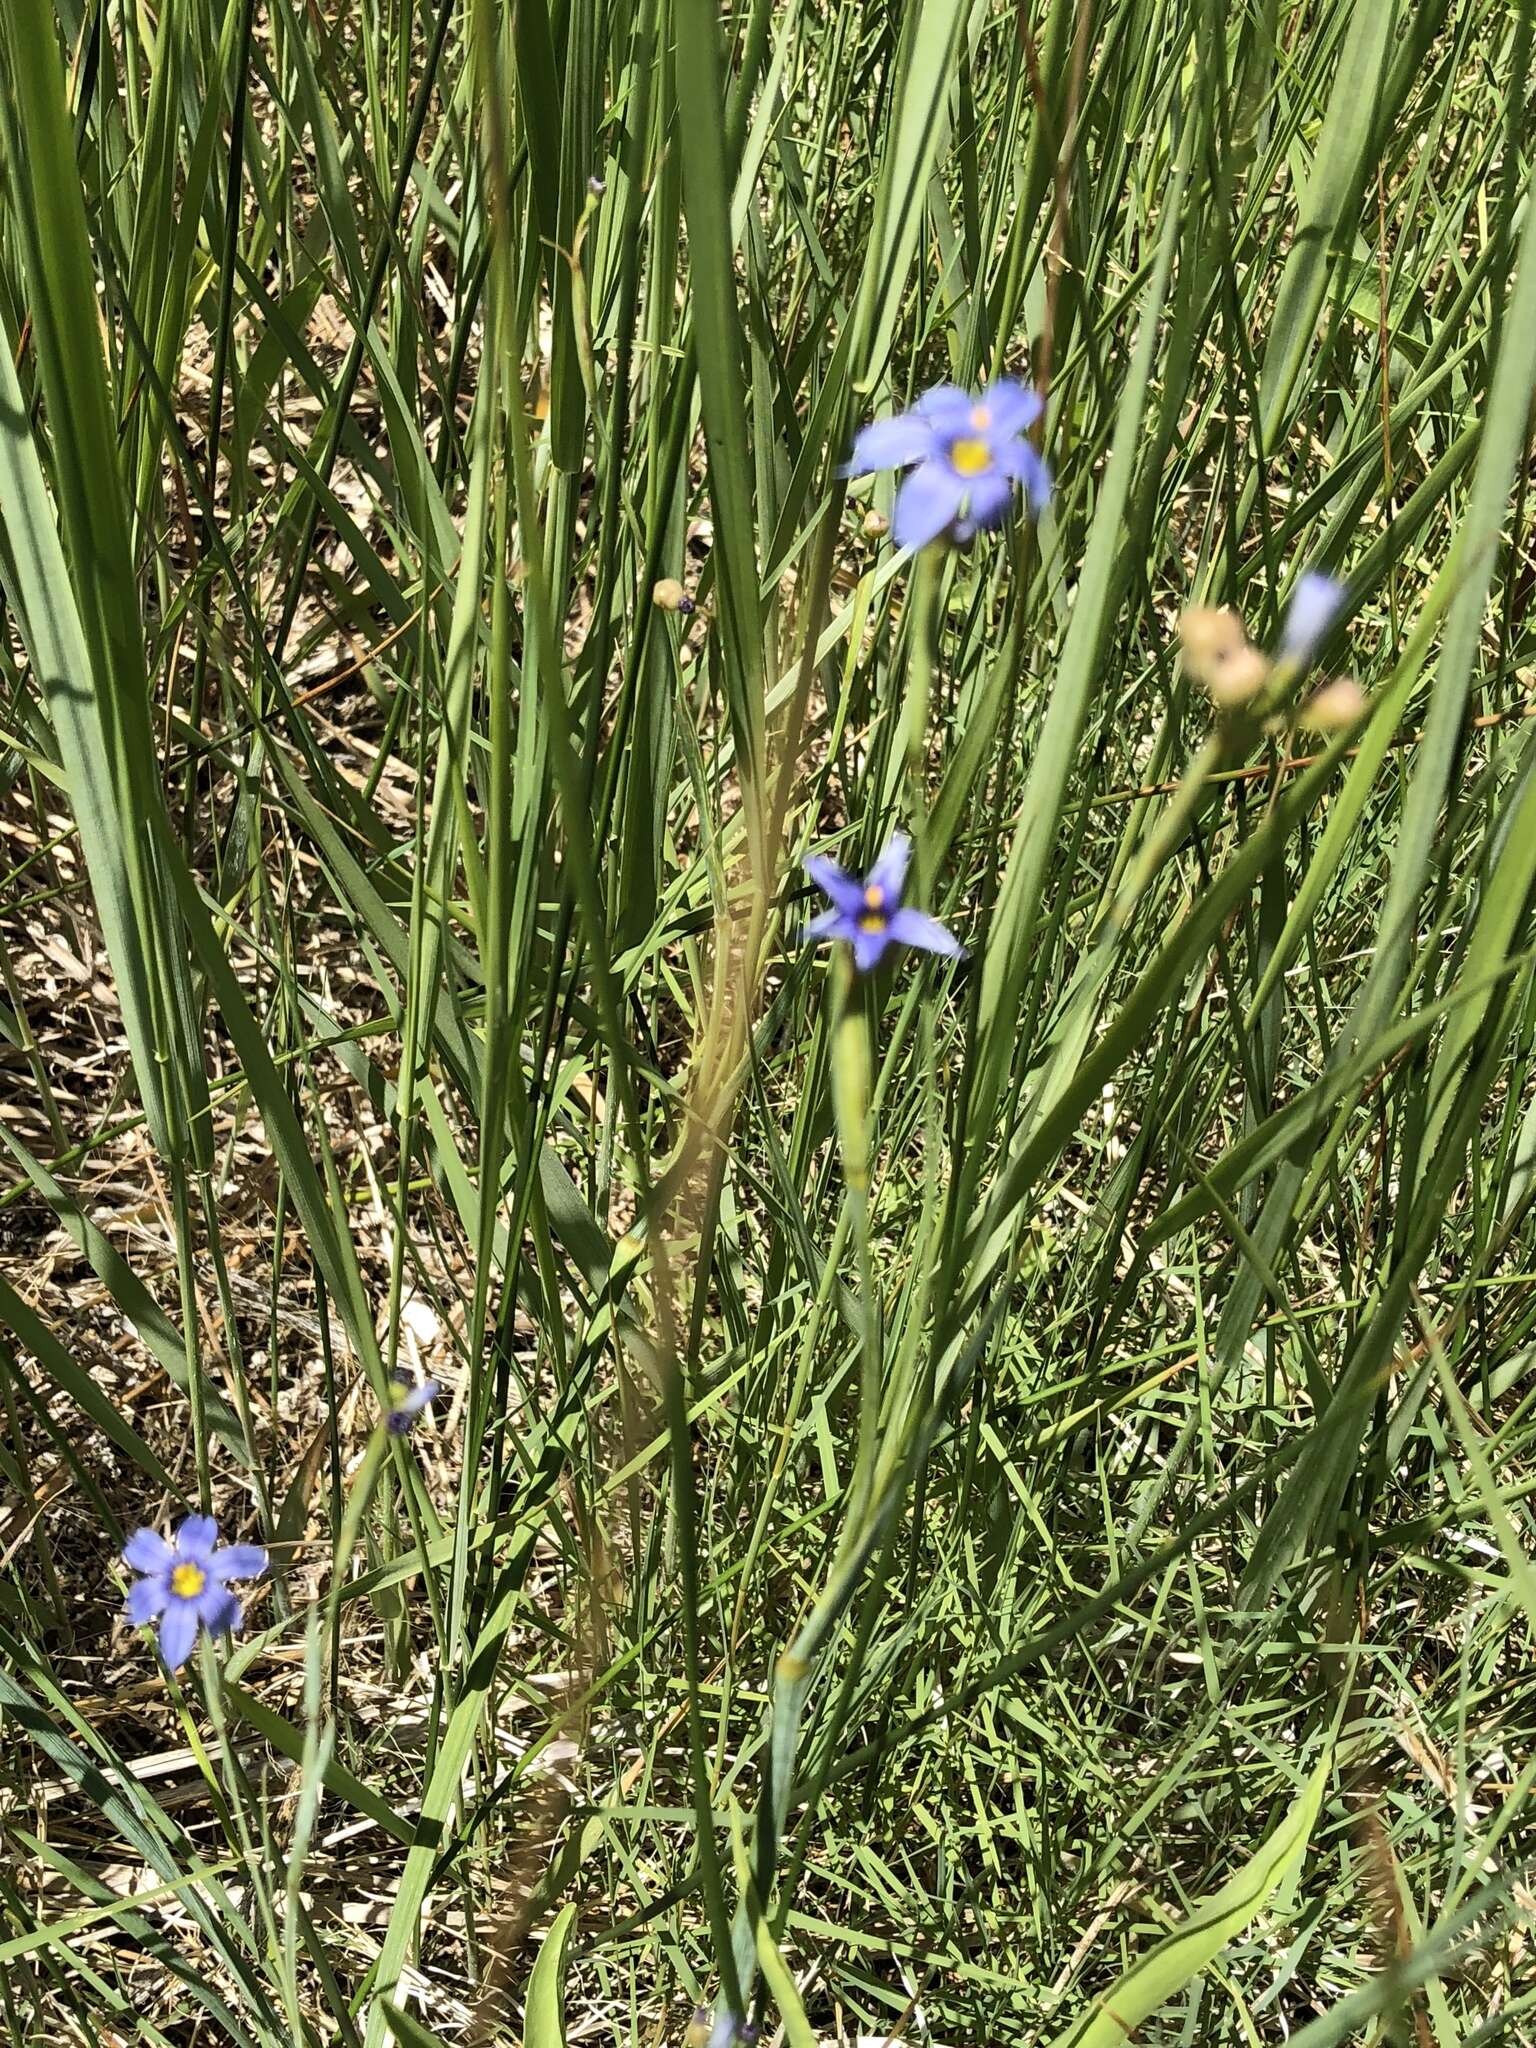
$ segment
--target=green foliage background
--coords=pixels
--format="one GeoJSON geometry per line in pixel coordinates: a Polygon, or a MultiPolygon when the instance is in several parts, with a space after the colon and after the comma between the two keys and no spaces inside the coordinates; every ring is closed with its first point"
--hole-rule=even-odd
{"type": "Polygon", "coordinates": [[[742,0],[159,1],[8,0],[0,15],[0,490],[3,1066],[0,2000],[12,2042],[679,2039],[696,1998],[752,2010],[787,2036],[1098,2044],[1145,2014],[1149,2042],[1528,2039],[1532,1902],[1536,773],[1529,506],[1536,351],[1531,0],[742,0]],[[914,564],[878,533],[891,481],[841,478],[852,430],[931,382],[1033,377],[1058,490],[1046,519],[914,564]],[[1231,603],[1265,646],[1305,565],[1349,582],[1322,668],[1361,680],[1367,715],[1326,740],[1214,717],[1176,655],[1183,608],[1231,603]],[[123,1535],[202,1506],[274,1558],[241,1640],[170,1677],[121,1619],[123,1535]],[[793,938],[811,907],[806,850],[864,864],[898,824],[914,832],[919,889],[971,950],[958,971],[912,956],[865,986],[793,938]],[[443,1382],[432,1418],[406,1441],[376,1427],[397,1367],[443,1382]]]}

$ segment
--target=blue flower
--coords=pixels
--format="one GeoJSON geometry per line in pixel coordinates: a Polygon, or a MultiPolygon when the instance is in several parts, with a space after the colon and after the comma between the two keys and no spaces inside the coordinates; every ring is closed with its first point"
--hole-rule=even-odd
{"type": "Polygon", "coordinates": [[[959,543],[1000,524],[1011,506],[1015,486],[1022,484],[1031,513],[1038,518],[1048,504],[1052,488],[1049,468],[1024,436],[1042,414],[1042,400],[1032,388],[1005,378],[973,396],[955,387],[941,384],[924,394],[909,413],[870,423],[857,435],[845,473],[853,476],[881,468],[909,468],[895,501],[893,531],[899,546],[917,549],[943,535],[959,543]]]}
{"type": "Polygon", "coordinates": [[[939,921],[901,902],[910,856],[910,840],[899,832],[893,836],[864,879],[853,876],[825,856],[808,856],[804,866],[834,907],[811,921],[803,935],[806,941],[837,939],[851,943],[856,969],[867,973],[877,966],[891,943],[910,946],[952,958],[962,958],[965,951],[939,921]]]}
{"type": "Polygon", "coordinates": [[[1284,621],[1276,654],[1276,660],[1305,666],[1328,632],[1345,600],[1346,592],[1342,583],[1320,571],[1307,570],[1298,580],[1284,621]]]}
{"type": "Polygon", "coordinates": [[[385,1418],[385,1426],[390,1434],[400,1436],[409,1434],[420,1414],[435,1398],[440,1390],[439,1383],[429,1378],[412,1388],[408,1375],[397,1371],[395,1387],[392,1391],[393,1404],[385,1418]]]}
{"type": "Polygon", "coordinates": [[[159,1643],[162,1658],[171,1669],[179,1668],[191,1654],[200,1624],[212,1634],[236,1632],[242,1624],[240,1600],[228,1589],[228,1580],[260,1576],[267,1570],[267,1552],[259,1546],[239,1543],[217,1548],[218,1525],[212,1516],[194,1515],[181,1522],[173,1545],[148,1528],[136,1529],[125,1546],[122,1556],[131,1569],[144,1575],[129,1589],[126,1610],[128,1620],[138,1627],[160,1618],[159,1643]]]}

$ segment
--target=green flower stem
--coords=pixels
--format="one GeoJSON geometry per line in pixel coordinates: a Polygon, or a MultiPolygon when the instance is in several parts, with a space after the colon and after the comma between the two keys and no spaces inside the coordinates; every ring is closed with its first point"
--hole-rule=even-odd
{"type": "Polygon", "coordinates": [[[914,900],[926,902],[932,882],[928,824],[929,808],[925,778],[935,661],[935,631],[938,594],[948,550],[939,542],[920,550],[915,561],[911,589],[911,619],[906,688],[891,775],[893,785],[898,772],[904,776],[906,813],[914,841],[914,900]]]}
{"type": "Polygon", "coordinates": [[[849,1527],[860,1527],[873,1485],[882,1391],[880,1317],[873,1272],[870,1241],[870,1025],[850,950],[840,945],[832,972],[834,1012],[831,1081],[848,1208],[860,1271],[861,1356],[859,1416],[854,1469],[849,1494],[849,1527]]]}

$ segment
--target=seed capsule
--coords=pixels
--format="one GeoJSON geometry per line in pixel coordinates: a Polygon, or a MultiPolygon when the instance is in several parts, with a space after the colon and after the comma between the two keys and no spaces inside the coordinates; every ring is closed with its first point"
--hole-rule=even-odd
{"type": "Polygon", "coordinates": [[[1270,672],[1270,664],[1258,650],[1246,645],[1213,665],[1199,678],[1213,703],[1221,710],[1235,709],[1251,702],[1263,688],[1270,672]]]}
{"type": "Polygon", "coordinates": [[[1242,620],[1232,608],[1197,606],[1183,612],[1177,623],[1185,664],[1197,675],[1213,664],[1228,659],[1247,646],[1242,620]]]}
{"type": "Polygon", "coordinates": [[[1361,685],[1352,677],[1342,677],[1326,683],[1304,704],[1299,714],[1299,722],[1306,729],[1320,733],[1337,732],[1355,723],[1365,710],[1367,700],[1361,685]]]}

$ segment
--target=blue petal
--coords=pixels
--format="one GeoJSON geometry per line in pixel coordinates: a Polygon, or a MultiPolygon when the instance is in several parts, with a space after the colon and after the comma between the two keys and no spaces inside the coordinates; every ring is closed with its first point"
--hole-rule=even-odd
{"type": "Polygon", "coordinates": [[[178,1669],[190,1655],[196,1638],[198,1623],[196,1602],[173,1599],[167,1607],[159,1632],[160,1653],[171,1670],[178,1669]]]}
{"type": "Polygon", "coordinates": [[[900,902],[910,861],[911,841],[906,834],[898,831],[892,835],[866,876],[865,887],[879,890],[884,904],[889,910],[900,902]]]}
{"type": "Polygon", "coordinates": [[[989,415],[988,434],[1012,437],[1025,433],[1036,423],[1043,411],[1043,400],[1033,388],[1015,379],[1003,378],[988,386],[981,395],[979,402],[985,406],[989,415]]]}
{"type": "Polygon", "coordinates": [[[1044,460],[1028,442],[1014,440],[998,452],[998,463],[1004,473],[1022,482],[1031,514],[1038,518],[1049,505],[1052,488],[1051,472],[1044,460]]]}
{"type": "Polygon", "coordinates": [[[163,1580],[156,1578],[145,1578],[135,1582],[128,1591],[125,1612],[130,1624],[142,1627],[157,1618],[166,1606],[170,1595],[163,1580]]]}
{"type": "Polygon", "coordinates": [[[890,930],[888,925],[877,931],[855,930],[851,935],[854,960],[857,970],[862,973],[869,973],[878,965],[890,941],[890,930]]]}
{"type": "Polygon", "coordinates": [[[901,485],[894,508],[893,533],[898,546],[916,549],[928,544],[944,533],[959,515],[965,487],[949,468],[936,461],[927,461],[912,472],[901,485]]]}
{"type": "Polygon", "coordinates": [[[1325,637],[1345,599],[1345,589],[1342,583],[1321,572],[1309,570],[1301,576],[1295,588],[1282,630],[1277,657],[1282,660],[1304,663],[1310,659],[1317,645],[1325,637]]]}
{"type": "Polygon", "coordinates": [[[963,432],[971,423],[971,416],[978,401],[965,391],[953,385],[942,384],[931,388],[916,401],[914,410],[940,430],[948,434],[963,432]]]}
{"type": "Polygon", "coordinates": [[[194,1515],[183,1520],[176,1533],[176,1550],[180,1557],[205,1565],[218,1536],[217,1522],[212,1516],[194,1515]]]}
{"type": "Polygon", "coordinates": [[[849,475],[859,475],[872,470],[904,466],[921,461],[932,452],[934,430],[926,420],[911,414],[873,421],[862,429],[855,439],[845,471],[849,475]]]}
{"type": "Polygon", "coordinates": [[[1032,514],[1037,520],[1049,507],[1053,489],[1052,473],[1047,463],[1030,445],[1024,444],[1023,480],[1028,504],[1032,514]]]}
{"type": "Polygon", "coordinates": [[[197,1617],[211,1634],[229,1633],[239,1628],[242,1617],[241,1605],[236,1596],[225,1587],[210,1581],[196,1601],[188,1604],[195,1608],[197,1617]]]}
{"type": "Polygon", "coordinates": [[[169,1568],[173,1557],[172,1549],[159,1534],[147,1528],[140,1528],[131,1535],[125,1545],[122,1554],[124,1560],[133,1570],[146,1573],[161,1572],[169,1568]]]}
{"type": "Polygon", "coordinates": [[[212,1552],[209,1561],[210,1578],[220,1583],[232,1579],[258,1577],[268,1569],[268,1554],[264,1548],[250,1544],[232,1544],[212,1552]]]}
{"type": "Polygon", "coordinates": [[[833,908],[819,915],[808,923],[799,935],[799,943],[817,943],[825,940],[849,938],[856,929],[856,922],[850,919],[849,914],[837,908],[833,908]]]}
{"type": "Polygon", "coordinates": [[[895,942],[951,958],[964,958],[964,949],[939,921],[916,909],[902,908],[890,920],[888,936],[895,942]]]}
{"type": "Polygon", "coordinates": [[[1006,476],[993,474],[974,477],[968,483],[965,519],[974,527],[989,530],[1001,524],[1012,504],[1013,486],[1006,476]]]}
{"type": "Polygon", "coordinates": [[[863,905],[863,883],[825,856],[811,855],[806,857],[804,864],[813,880],[839,911],[855,916],[863,905]]]}

